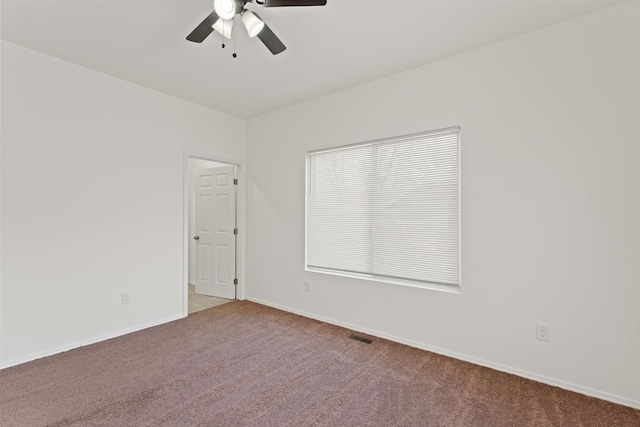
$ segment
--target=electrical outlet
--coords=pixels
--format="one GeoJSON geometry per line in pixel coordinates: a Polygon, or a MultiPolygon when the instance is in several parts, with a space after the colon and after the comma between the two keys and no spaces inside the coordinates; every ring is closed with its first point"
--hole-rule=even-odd
{"type": "Polygon", "coordinates": [[[305,292],[309,292],[310,290],[310,283],[307,281],[305,281],[304,284],[304,290],[305,292]]]}
{"type": "Polygon", "coordinates": [[[124,304],[122,305],[131,303],[131,297],[130,292],[122,292],[121,297],[121,303],[124,304]]]}
{"type": "Polygon", "coordinates": [[[550,340],[550,326],[542,324],[536,324],[536,339],[539,340],[549,342],[550,340]]]}

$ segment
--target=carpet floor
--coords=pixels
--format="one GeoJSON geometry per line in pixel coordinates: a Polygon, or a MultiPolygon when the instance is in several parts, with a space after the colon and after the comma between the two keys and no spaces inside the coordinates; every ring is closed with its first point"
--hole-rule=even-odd
{"type": "Polygon", "coordinates": [[[351,339],[348,330],[246,301],[234,301],[173,322],[0,371],[0,426],[11,426],[393,426],[640,426],[640,411],[432,353],[376,338],[369,344],[351,339]]]}

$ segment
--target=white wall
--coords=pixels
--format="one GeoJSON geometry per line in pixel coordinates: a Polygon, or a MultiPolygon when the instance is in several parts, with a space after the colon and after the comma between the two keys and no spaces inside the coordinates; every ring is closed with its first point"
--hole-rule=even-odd
{"type": "Polygon", "coordinates": [[[637,125],[640,114],[640,2],[630,2],[464,54],[250,120],[248,140],[249,189],[248,298],[329,321],[630,405],[640,407],[640,167],[640,134],[637,125]],[[454,294],[304,272],[304,159],[305,151],[457,125],[462,126],[462,294],[454,294]],[[535,340],[535,322],[551,325],[551,343],[535,340]],[[310,281],[310,291],[303,292],[303,281],[310,281]]]}
{"type": "Polygon", "coordinates": [[[246,121],[220,113],[2,41],[2,249],[1,364],[6,366],[96,340],[177,318],[183,316],[183,167],[185,150],[241,160],[246,160],[246,121]],[[121,305],[121,291],[131,292],[132,304],[121,305]]]}

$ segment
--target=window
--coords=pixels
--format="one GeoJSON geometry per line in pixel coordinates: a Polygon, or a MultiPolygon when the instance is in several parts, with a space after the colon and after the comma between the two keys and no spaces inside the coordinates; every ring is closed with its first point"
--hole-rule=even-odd
{"type": "Polygon", "coordinates": [[[326,150],[308,152],[306,158],[306,270],[346,275],[409,285],[450,289],[459,287],[460,279],[460,232],[459,127],[393,138],[326,150]]]}

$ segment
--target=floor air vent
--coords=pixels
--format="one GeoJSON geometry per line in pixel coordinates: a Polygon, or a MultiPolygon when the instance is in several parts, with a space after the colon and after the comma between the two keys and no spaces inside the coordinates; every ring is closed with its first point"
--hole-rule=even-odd
{"type": "Polygon", "coordinates": [[[355,335],[352,335],[348,338],[355,340],[368,344],[371,344],[373,341],[369,339],[355,335]]]}

